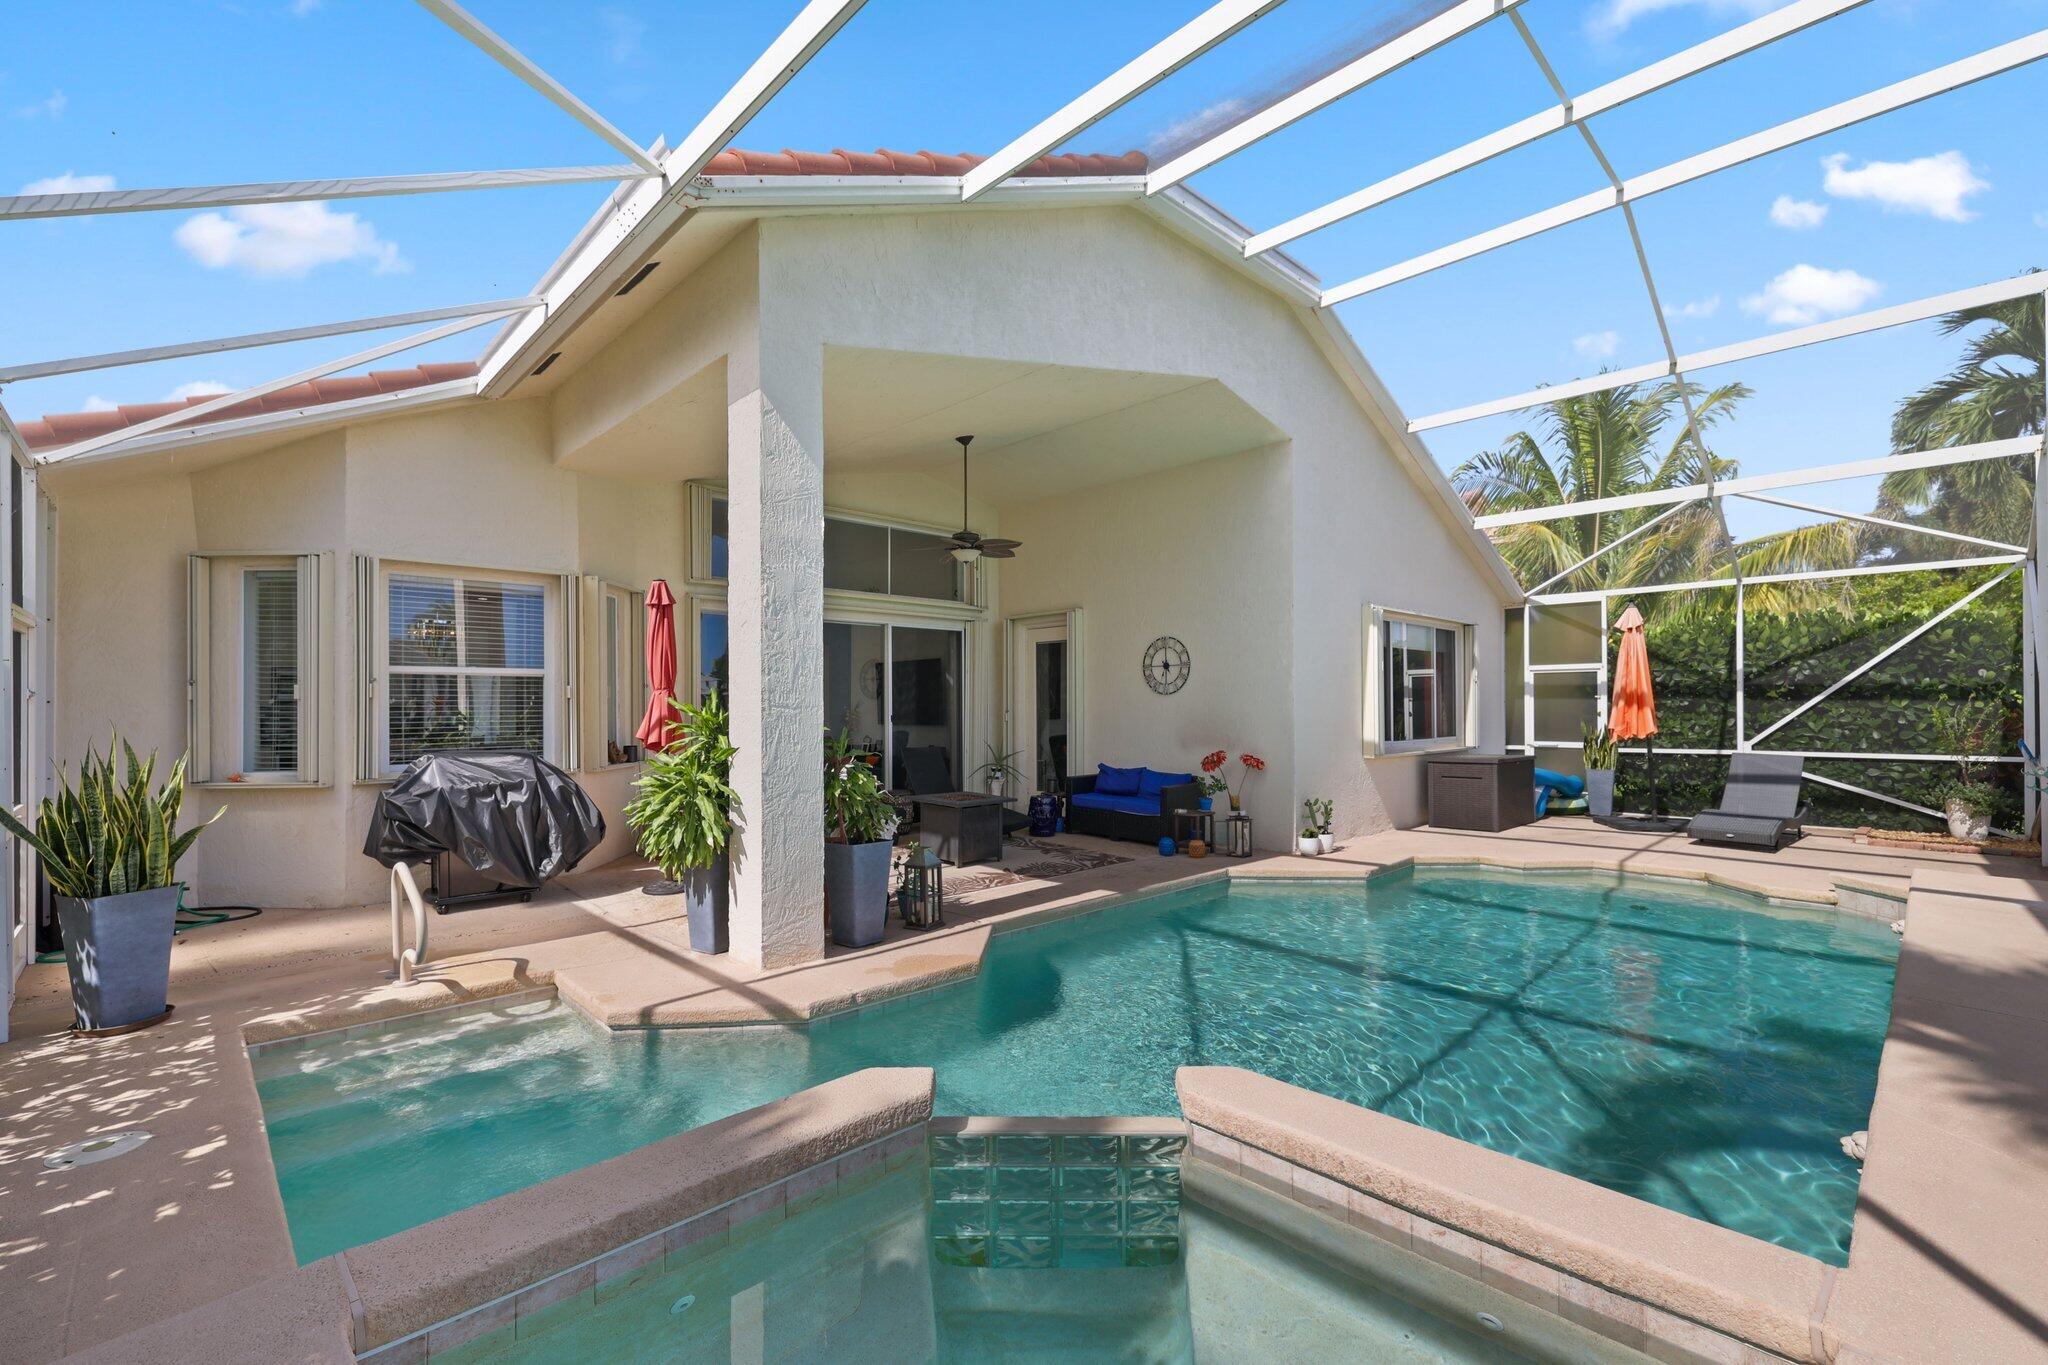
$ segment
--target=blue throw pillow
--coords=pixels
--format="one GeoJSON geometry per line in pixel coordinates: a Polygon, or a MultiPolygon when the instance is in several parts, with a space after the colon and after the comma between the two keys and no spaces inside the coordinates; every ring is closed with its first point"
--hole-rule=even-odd
{"type": "Polygon", "coordinates": [[[1196,780],[1191,773],[1163,773],[1148,769],[1143,769],[1137,794],[1148,796],[1158,796],[1168,787],[1193,784],[1196,780]]]}
{"type": "Polygon", "coordinates": [[[1141,768],[1118,768],[1105,764],[1098,764],[1096,792],[1106,795],[1134,795],[1138,793],[1145,770],[1141,768]]]}

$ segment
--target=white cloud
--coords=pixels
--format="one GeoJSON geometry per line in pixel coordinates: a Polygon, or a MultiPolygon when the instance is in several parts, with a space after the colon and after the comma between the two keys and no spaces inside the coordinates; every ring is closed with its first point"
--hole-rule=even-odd
{"type": "Polygon", "coordinates": [[[1773,202],[1769,211],[1770,221],[1779,227],[1796,230],[1817,228],[1826,220],[1830,206],[1818,202],[1796,199],[1789,195],[1780,195],[1773,202]]]}
{"type": "Polygon", "coordinates": [[[605,48],[609,58],[615,65],[628,65],[639,57],[646,28],[644,21],[622,10],[607,6],[598,11],[598,18],[604,33],[605,48]]]}
{"type": "Polygon", "coordinates": [[[162,400],[169,402],[182,402],[195,398],[200,398],[229,393],[235,391],[228,385],[217,381],[203,380],[189,382],[178,385],[162,400]]]}
{"type": "Polygon", "coordinates": [[[1588,18],[1587,26],[1596,36],[1611,37],[1624,31],[1639,19],[1661,12],[1683,8],[1697,8],[1716,15],[1754,16],[1772,9],[1779,0],[1605,0],[1588,18]]]}
{"type": "Polygon", "coordinates": [[[1778,275],[1763,290],[1741,300],[1744,311],[1763,315],[1775,325],[1799,326],[1856,311],[1882,293],[1882,285],[1850,269],[1832,270],[1801,263],[1778,275]]]}
{"type": "Polygon", "coordinates": [[[1688,302],[1674,307],[1667,305],[1665,312],[1667,317],[1676,320],[1698,320],[1712,317],[1718,313],[1723,298],[1717,294],[1707,298],[1688,302]]]}
{"type": "Polygon", "coordinates": [[[81,410],[88,413],[108,412],[115,411],[119,405],[113,401],[96,394],[88,397],[85,401],[81,410]]]}
{"type": "Polygon", "coordinates": [[[1574,349],[1583,357],[1590,359],[1609,359],[1617,352],[1620,340],[1619,334],[1613,329],[1577,336],[1573,342],[1574,349]]]}
{"type": "Polygon", "coordinates": [[[18,107],[15,111],[17,117],[31,119],[46,117],[54,120],[60,118],[68,105],[68,98],[61,89],[56,89],[45,99],[23,106],[18,107]]]}
{"type": "Polygon", "coordinates": [[[108,191],[116,187],[115,177],[108,175],[78,175],[68,170],[62,174],[33,181],[23,186],[19,193],[23,195],[42,195],[82,193],[108,191]]]}
{"type": "Polygon", "coordinates": [[[1977,174],[1963,153],[1953,150],[1904,162],[1869,161],[1852,170],[1847,154],[1834,154],[1823,158],[1824,190],[1834,197],[1878,202],[1888,211],[1919,213],[1952,222],[1966,222],[1977,216],[1967,207],[1967,199],[1992,187],[1977,174]]]}
{"type": "Polygon", "coordinates": [[[1239,121],[1250,109],[1243,99],[1233,98],[1225,100],[1171,123],[1148,139],[1146,150],[1154,156],[1164,156],[1193,145],[1211,134],[1239,121]]]}
{"type": "Polygon", "coordinates": [[[256,278],[299,278],[320,265],[367,260],[376,274],[396,273],[411,269],[396,244],[381,238],[374,227],[353,213],[336,212],[323,202],[243,205],[222,213],[206,212],[188,219],[174,232],[174,239],[194,260],[211,269],[234,269],[256,278]]]}
{"type": "Polygon", "coordinates": [[[323,0],[292,0],[289,9],[293,17],[306,18],[321,7],[323,0]]]}
{"type": "Polygon", "coordinates": [[[2033,222],[2036,227],[2044,229],[2048,229],[2048,211],[2038,212],[2033,215],[2033,222]]]}

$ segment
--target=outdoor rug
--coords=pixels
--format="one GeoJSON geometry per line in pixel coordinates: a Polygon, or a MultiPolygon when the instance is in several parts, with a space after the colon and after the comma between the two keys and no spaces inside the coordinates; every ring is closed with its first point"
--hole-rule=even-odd
{"type": "MultiPolygon", "coordinates": [[[[1048,880],[1129,862],[1133,858],[1049,840],[1015,833],[1006,837],[1003,864],[980,864],[962,868],[947,866],[944,871],[944,884],[948,895],[964,895],[993,888],[1016,885],[1028,881],[1048,880]]],[[[898,873],[907,855],[907,847],[896,849],[895,862],[898,873]]]]}

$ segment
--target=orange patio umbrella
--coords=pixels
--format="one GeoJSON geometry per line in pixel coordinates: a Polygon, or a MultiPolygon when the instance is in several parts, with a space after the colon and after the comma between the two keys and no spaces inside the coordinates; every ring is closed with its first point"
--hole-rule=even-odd
{"type": "Polygon", "coordinates": [[[670,729],[676,718],[675,686],[677,679],[677,658],[674,616],[675,601],[666,580],[656,579],[651,584],[646,597],[647,620],[646,655],[651,694],[648,707],[635,735],[649,753],[664,752],[671,742],[670,729]]]}
{"type": "Polygon", "coordinates": [[[1609,732],[1617,742],[1648,741],[1648,754],[1652,816],[1660,814],[1661,803],[1657,789],[1653,738],[1658,732],[1654,692],[1647,647],[1644,617],[1634,605],[1630,605],[1614,625],[1622,633],[1609,708],[1609,732]]]}

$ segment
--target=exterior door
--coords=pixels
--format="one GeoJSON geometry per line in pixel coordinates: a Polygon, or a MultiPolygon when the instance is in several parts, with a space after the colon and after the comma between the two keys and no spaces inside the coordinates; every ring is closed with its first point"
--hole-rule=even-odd
{"type": "Polygon", "coordinates": [[[1073,675],[1068,621],[1063,617],[1048,621],[1014,623],[1011,640],[1011,748],[1016,751],[1015,764],[1024,775],[1029,792],[1061,790],[1072,768],[1074,727],[1071,722],[1074,699],[1069,695],[1073,675]]]}

